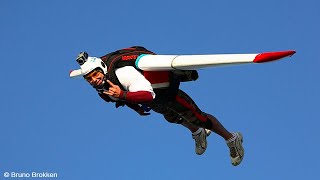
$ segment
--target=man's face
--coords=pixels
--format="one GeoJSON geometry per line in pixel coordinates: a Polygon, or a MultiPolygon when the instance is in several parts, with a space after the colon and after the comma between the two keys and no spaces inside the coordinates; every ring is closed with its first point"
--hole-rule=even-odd
{"type": "Polygon", "coordinates": [[[104,75],[101,71],[95,70],[93,71],[87,75],[86,74],[85,78],[91,85],[95,87],[96,86],[98,86],[102,84],[103,83],[104,75]]]}

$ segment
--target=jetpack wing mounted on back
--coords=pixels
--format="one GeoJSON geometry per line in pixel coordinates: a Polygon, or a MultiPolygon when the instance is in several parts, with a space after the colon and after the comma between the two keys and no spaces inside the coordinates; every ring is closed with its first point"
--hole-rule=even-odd
{"type": "Polygon", "coordinates": [[[137,68],[146,71],[155,71],[178,70],[192,70],[205,68],[210,67],[230,65],[250,63],[261,63],[273,61],[281,59],[287,57],[291,56],[297,52],[293,50],[286,50],[288,51],[270,52],[251,54],[222,54],[200,55],[154,55],[146,54],[140,55],[137,59],[135,63],[137,68]]]}

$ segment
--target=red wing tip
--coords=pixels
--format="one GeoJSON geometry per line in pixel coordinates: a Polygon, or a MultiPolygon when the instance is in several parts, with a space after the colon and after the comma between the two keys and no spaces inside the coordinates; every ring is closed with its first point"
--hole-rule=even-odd
{"type": "Polygon", "coordinates": [[[286,50],[288,51],[271,52],[261,53],[257,55],[253,61],[255,63],[261,63],[268,62],[281,59],[287,57],[291,56],[297,52],[293,50],[286,50]]]}

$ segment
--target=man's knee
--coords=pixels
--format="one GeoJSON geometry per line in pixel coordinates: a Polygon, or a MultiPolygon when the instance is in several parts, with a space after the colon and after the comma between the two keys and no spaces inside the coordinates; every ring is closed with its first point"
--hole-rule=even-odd
{"type": "Polygon", "coordinates": [[[204,115],[200,118],[196,116],[195,116],[192,118],[189,119],[194,119],[194,121],[189,122],[193,124],[193,125],[207,129],[210,129],[211,130],[213,125],[212,122],[208,116],[209,115],[204,115]]]}
{"type": "Polygon", "coordinates": [[[210,119],[208,117],[206,121],[201,123],[201,125],[203,128],[211,130],[212,128],[212,123],[210,119]]]}
{"type": "Polygon", "coordinates": [[[177,114],[171,114],[169,115],[167,114],[164,116],[166,120],[170,123],[181,124],[184,120],[182,117],[177,114]]]}

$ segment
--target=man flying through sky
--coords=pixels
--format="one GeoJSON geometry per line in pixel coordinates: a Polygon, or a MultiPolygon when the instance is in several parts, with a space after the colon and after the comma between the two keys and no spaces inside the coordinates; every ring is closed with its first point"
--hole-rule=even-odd
{"type": "Polygon", "coordinates": [[[204,153],[207,147],[207,137],[212,131],[225,139],[230,151],[230,156],[232,165],[236,166],[240,164],[244,156],[244,150],[242,146],[243,138],[240,132],[230,132],[213,116],[200,110],[193,100],[184,92],[179,88],[180,82],[185,81],[195,80],[199,77],[196,71],[155,71],[149,72],[136,69],[131,62],[134,62],[139,55],[144,54],[155,54],[142,47],[138,46],[124,49],[113,52],[101,57],[89,57],[86,52],[82,52],[78,55],[77,60],[81,68],[73,71],[71,76],[83,76],[88,83],[97,90],[99,96],[107,102],[114,102],[117,107],[125,105],[134,110],[138,113],[143,116],[149,115],[148,110],[151,109],[156,112],[162,114],[167,121],[171,123],[180,124],[189,129],[196,144],[195,148],[196,154],[200,155],[204,153]]]}

